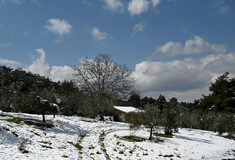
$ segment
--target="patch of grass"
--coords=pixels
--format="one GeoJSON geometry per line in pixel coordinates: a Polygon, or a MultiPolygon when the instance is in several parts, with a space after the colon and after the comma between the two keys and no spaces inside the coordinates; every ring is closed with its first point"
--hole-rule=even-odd
{"type": "Polygon", "coordinates": [[[51,146],[44,145],[40,145],[44,148],[53,149],[51,146]]]}
{"type": "Polygon", "coordinates": [[[132,154],[133,154],[133,150],[130,150],[129,153],[132,154]]]}
{"type": "Polygon", "coordinates": [[[37,141],[40,143],[47,144],[51,145],[52,143],[51,142],[43,141],[37,141]]]}
{"type": "Polygon", "coordinates": [[[6,115],[2,114],[0,114],[1,117],[6,117],[6,115]]]}
{"type": "Polygon", "coordinates": [[[91,145],[90,147],[89,145],[89,149],[94,149],[95,147],[91,145]]]}
{"type": "Polygon", "coordinates": [[[154,140],[157,144],[158,143],[164,142],[164,140],[159,138],[155,138],[154,140]]]}
{"type": "Polygon", "coordinates": [[[74,146],[80,151],[84,148],[78,143],[74,144],[73,142],[69,142],[68,140],[68,143],[73,145],[74,146]]]}
{"type": "Polygon", "coordinates": [[[105,148],[104,141],[105,133],[103,130],[99,137],[99,141],[101,148],[101,149],[105,155],[105,156],[107,160],[111,160],[108,153],[107,154],[107,150],[105,148]]]}
{"type": "Polygon", "coordinates": [[[25,119],[21,118],[11,118],[9,119],[3,119],[6,121],[13,123],[19,124],[25,119]]]}
{"type": "Polygon", "coordinates": [[[73,142],[67,141],[68,143],[73,145],[73,142]]]}
{"type": "Polygon", "coordinates": [[[169,155],[163,155],[163,157],[173,157],[175,156],[171,154],[169,155]]]}
{"type": "Polygon", "coordinates": [[[18,134],[16,132],[12,131],[12,134],[17,137],[18,137],[18,134]]]}
{"type": "Polygon", "coordinates": [[[178,155],[175,156],[179,158],[180,158],[182,157],[178,154],[178,155]]]}
{"type": "Polygon", "coordinates": [[[120,145],[120,141],[116,141],[118,142],[115,144],[120,145]]]}
{"type": "Polygon", "coordinates": [[[80,121],[92,123],[96,123],[98,121],[92,120],[82,120],[80,121]]]}
{"type": "Polygon", "coordinates": [[[120,139],[130,142],[141,142],[147,140],[145,138],[134,136],[124,136],[120,137],[120,139]]]}
{"type": "Polygon", "coordinates": [[[147,153],[143,153],[143,156],[147,156],[149,154],[147,153]]]}
{"type": "Polygon", "coordinates": [[[70,158],[66,155],[61,156],[64,158],[70,158]]]}
{"type": "Polygon", "coordinates": [[[78,143],[74,144],[74,146],[80,151],[84,148],[78,143]]]}
{"type": "Polygon", "coordinates": [[[174,136],[165,134],[157,133],[153,133],[153,135],[160,137],[169,138],[174,138],[172,137],[174,136]]]}
{"type": "Polygon", "coordinates": [[[82,140],[86,135],[87,134],[83,134],[79,137],[81,137],[82,140]]]}
{"type": "Polygon", "coordinates": [[[41,135],[33,131],[30,131],[33,133],[38,136],[42,136],[41,135]]]}
{"type": "Polygon", "coordinates": [[[10,131],[9,128],[3,127],[2,129],[7,130],[5,131],[10,131]]]}
{"type": "Polygon", "coordinates": [[[38,122],[34,120],[33,121],[29,120],[25,120],[24,123],[28,125],[33,125],[43,128],[52,128],[55,126],[52,124],[48,123],[44,123],[38,122]]]}
{"type": "Polygon", "coordinates": [[[58,148],[60,149],[66,149],[66,146],[62,146],[60,147],[58,148]]]}
{"type": "Polygon", "coordinates": [[[235,140],[235,137],[231,135],[227,135],[225,136],[221,136],[227,139],[230,139],[235,140]]]}

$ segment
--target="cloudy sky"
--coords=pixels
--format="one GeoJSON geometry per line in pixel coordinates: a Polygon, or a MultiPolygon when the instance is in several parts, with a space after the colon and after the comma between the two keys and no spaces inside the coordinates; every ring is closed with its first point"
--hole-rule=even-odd
{"type": "Polygon", "coordinates": [[[218,75],[228,71],[231,77],[235,76],[235,0],[189,0],[0,0],[0,64],[10,66],[14,68],[20,68],[49,77],[56,81],[65,79],[70,80],[72,77],[72,67],[79,64],[79,59],[84,57],[93,58],[99,53],[103,53],[112,54],[113,60],[121,64],[125,64],[133,71],[133,75],[136,80],[136,86],[143,96],[150,96],[157,98],[161,93],[168,98],[175,96],[181,101],[192,101],[197,98],[200,98],[202,94],[208,94],[208,88],[218,75]]]}

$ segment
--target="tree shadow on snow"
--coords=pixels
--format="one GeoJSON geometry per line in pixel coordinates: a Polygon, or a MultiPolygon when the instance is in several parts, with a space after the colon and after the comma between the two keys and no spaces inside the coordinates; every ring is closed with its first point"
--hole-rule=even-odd
{"type": "Polygon", "coordinates": [[[54,132],[56,134],[61,134],[76,135],[81,135],[88,134],[89,131],[85,130],[82,129],[79,125],[80,124],[71,124],[71,123],[59,120],[58,120],[54,121],[54,123],[55,127],[54,127],[50,129],[46,129],[45,131],[50,132],[54,132]]]}
{"type": "Polygon", "coordinates": [[[190,141],[201,142],[202,143],[213,144],[212,141],[204,139],[198,138],[191,138],[184,136],[177,135],[176,137],[175,135],[175,138],[182,139],[190,141]]]}
{"type": "Polygon", "coordinates": [[[5,129],[0,128],[0,145],[3,144],[14,144],[18,143],[18,139],[17,138],[12,132],[4,130],[5,129]]]}

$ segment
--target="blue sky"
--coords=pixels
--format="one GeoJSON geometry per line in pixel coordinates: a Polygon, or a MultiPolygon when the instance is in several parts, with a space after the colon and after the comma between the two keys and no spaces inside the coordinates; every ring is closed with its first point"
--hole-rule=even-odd
{"type": "Polygon", "coordinates": [[[227,71],[233,76],[235,75],[235,0],[190,0],[0,0],[0,64],[22,69],[47,76],[54,80],[58,80],[71,79],[72,67],[79,64],[79,59],[83,57],[93,58],[99,53],[104,53],[111,54],[114,60],[120,64],[125,64],[134,72],[133,75],[136,80],[135,84],[143,96],[152,96],[155,98],[162,94],[169,98],[174,96],[183,101],[191,101],[196,98],[200,98],[202,94],[208,94],[208,87],[211,81],[213,82],[217,76],[227,71]]]}

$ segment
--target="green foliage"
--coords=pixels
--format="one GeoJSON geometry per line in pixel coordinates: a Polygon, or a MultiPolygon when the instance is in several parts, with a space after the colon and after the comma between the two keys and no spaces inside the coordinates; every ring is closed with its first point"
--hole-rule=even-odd
{"type": "Polygon", "coordinates": [[[54,149],[50,146],[44,145],[40,145],[44,148],[50,149],[54,149]]]}
{"type": "Polygon", "coordinates": [[[41,123],[40,121],[36,122],[38,121],[33,121],[25,120],[24,123],[28,125],[33,125],[43,128],[52,128],[55,126],[53,124],[49,123],[41,123]]]}
{"type": "Polygon", "coordinates": [[[3,119],[6,121],[13,123],[19,124],[25,119],[21,118],[11,118],[9,119],[3,119]]]}
{"type": "Polygon", "coordinates": [[[164,110],[163,111],[163,116],[162,123],[165,129],[165,134],[172,135],[174,131],[175,132],[177,132],[178,131],[179,123],[178,124],[179,120],[179,104],[176,98],[172,97],[174,98],[171,98],[169,102],[166,105],[164,110]]]}
{"type": "Polygon", "coordinates": [[[118,137],[122,140],[124,140],[130,142],[141,142],[146,140],[146,139],[142,137],[133,136],[129,135],[131,136],[126,136],[118,137]]]}
{"type": "Polygon", "coordinates": [[[78,143],[74,144],[74,145],[78,150],[82,150],[84,148],[78,143]]]}
{"type": "Polygon", "coordinates": [[[235,136],[229,135],[225,135],[227,136],[221,136],[227,139],[230,139],[235,140],[235,136]]]}
{"type": "Polygon", "coordinates": [[[98,121],[92,120],[82,120],[80,121],[91,123],[96,123],[98,121]]]}
{"type": "Polygon", "coordinates": [[[230,135],[233,135],[235,132],[235,119],[234,114],[228,113],[218,113],[215,118],[214,129],[214,131],[216,131],[221,135],[226,132],[227,133],[230,135]]]}
{"type": "Polygon", "coordinates": [[[19,69],[17,70],[13,70],[4,66],[0,66],[2,70],[0,74],[0,110],[7,112],[13,111],[14,112],[34,113],[39,114],[57,114],[57,109],[49,107],[45,107],[38,105],[35,101],[35,97],[39,96],[43,99],[48,100],[49,103],[56,103],[56,98],[60,98],[62,102],[60,107],[62,114],[71,115],[81,115],[82,109],[86,107],[84,107],[84,101],[86,96],[83,95],[83,92],[79,91],[72,81],[68,82],[66,81],[61,83],[59,82],[53,82],[48,78],[43,77],[38,75],[31,74],[19,69]]]}
{"type": "Polygon", "coordinates": [[[152,128],[158,125],[159,123],[159,113],[160,113],[157,107],[153,106],[151,106],[148,104],[143,112],[132,112],[127,114],[127,123],[128,121],[131,125],[130,126],[131,129],[137,129],[142,125],[143,125],[147,128],[152,128]]]}
{"type": "Polygon", "coordinates": [[[171,154],[169,155],[163,155],[163,157],[173,157],[175,156],[171,154]]]}
{"type": "Polygon", "coordinates": [[[156,99],[155,99],[151,97],[149,98],[145,96],[142,100],[141,98],[141,107],[144,108],[148,105],[155,106],[156,106],[157,102],[156,99]]]}
{"type": "Polygon", "coordinates": [[[164,96],[160,94],[157,100],[157,106],[159,107],[160,113],[161,115],[163,112],[164,107],[165,109],[166,100],[164,96]]]}
{"type": "Polygon", "coordinates": [[[66,158],[70,158],[66,155],[62,155],[61,157],[66,158]]]}
{"type": "Polygon", "coordinates": [[[229,112],[234,113],[235,111],[235,78],[229,79],[228,77],[229,73],[227,72],[222,75],[218,77],[214,83],[211,83],[211,85],[209,88],[209,89],[212,93],[207,96],[203,96],[203,98],[202,98],[199,106],[202,108],[209,110],[214,110],[218,112],[222,112],[221,111],[225,112],[229,112]]]}
{"type": "Polygon", "coordinates": [[[73,145],[75,147],[80,151],[84,148],[77,142],[78,143],[69,142],[68,140],[68,143],[73,145]]]}
{"type": "Polygon", "coordinates": [[[171,135],[158,133],[154,133],[152,134],[158,137],[171,138],[173,138],[173,136],[171,135]]]}
{"type": "Polygon", "coordinates": [[[139,108],[140,106],[141,108],[141,98],[139,94],[134,93],[134,94],[131,95],[128,100],[128,105],[139,108]]]}

